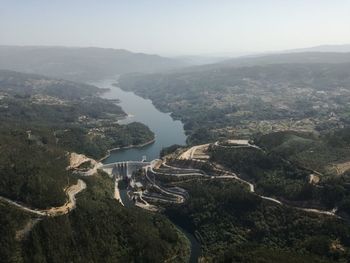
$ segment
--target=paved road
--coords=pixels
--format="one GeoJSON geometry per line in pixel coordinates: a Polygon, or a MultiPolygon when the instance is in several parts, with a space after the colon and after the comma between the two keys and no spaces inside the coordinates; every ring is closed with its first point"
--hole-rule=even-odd
{"type": "MultiPolygon", "coordinates": [[[[210,179],[232,179],[237,180],[249,186],[249,191],[257,195],[261,198],[275,203],[279,205],[284,205],[292,207],[296,209],[301,210],[306,212],[332,216],[339,217],[336,213],[337,209],[335,208],[330,211],[311,208],[304,208],[291,206],[284,203],[277,199],[270,197],[260,195],[255,192],[255,188],[253,184],[241,178],[236,174],[230,171],[224,170],[226,169],[220,168],[214,164],[214,169],[219,172],[225,174],[221,176],[211,176],[210,179]]],[[[202,160],[198,160],[194,158],[195,153],[198,148],[208,147],[208,144],[194,146],[189,149],[180,155],[178,159],[185,160],[191,160],[199,162],[207,162],[202,160]]],[[[255,148],[261,150],[263,150],[259,147],[248,143],[241,146],[222,146],[216,141],[213,145],[227,148],[248,147],[255,148]]],[[[203,174],[196,172],[192,173],[187,173],[179,175],[174,173],[172,176],[182,176],[182,177],[186,176],[203,175],[203,174]]],[[[181,169],[183,168],[178,168],[168,165],[164,161],[163,165],[169,168],[176,169],[181,169]]],[[[157,174],[163,174],[159,172],[154,172],[152,167],[151,171],[157,174]]],[[[165,174],[168,175],[170,174],[165,174]]]]}
{"type": "Polygon", "coordinates": [[[156,184],[150,179],[148,175],[148,171],[150,171],[153,173],[157,174],[153,169],[156,164],[159,160],[153,160],[149,165],[144,167],[146,172],[145,173],[146,179],[151,183],[153,187],[157,188],[160,192],[170,195],[176,198],[178,200],[175,202],[179,203],[183,203],[185,200],[185,199],[182,195],[174,193],[170,191],[169,191],[162,187],[156,184]]]}

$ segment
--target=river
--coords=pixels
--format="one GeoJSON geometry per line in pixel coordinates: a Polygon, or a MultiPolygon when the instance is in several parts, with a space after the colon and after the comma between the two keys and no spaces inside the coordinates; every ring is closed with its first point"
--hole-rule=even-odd
{"type": "Polygon", "coordinates": [[[131,160],[136,161],[141,160],[143,155],[147,156],[147,160],[157,159],[162,148],[175,144],[184,145],[186,144],[186,136],[183,128],[183,124],[179,121],[176,121],[171,118],[170,114],[161,112],[155,108],[151,101],[140,97],[131,92],[124,91],[119,88],[112,85],[114,81],[108,80],[94,84],[101,88],[108,88],[110,90],[101,96],[108,99],[119,99],[120,103],[119,104],[128,115],[128,117],[120,121],[121,124],[125,124],[136,121],[146,125],[155,133],[155,142],[142,148],[134,148],[112,151],[109,157],[103,161],[106,163],[110,163],[120,161],[126,161],[131,160]]]}
{"type": "MultiPolygon", "coordinates": [[[[141,160],[144,155],[147,157],[147,160],[151,160],[159,158],[159,154],[162,148],[170,146],[174,144],[185,145],[186,143],[186,135],[181,122],[172,119],[169,113],[164,113],[157,110],[151,101],[140,97],[131,92],[126,92],[119,88],[112,85],[118,81],[107,80],[96,83],[92,83],[96,86],[101,88],[110,89],[101,96],[107,99],[117,99],[121,101],[118,103],[129,116],[118,123],[125,124],[136,121],[146,125],[155,133],[155,142],[149,145],[139,148],[133,148],[117,150],[111,152],[110,156],[103,161],[106,164],[121,161],[127,161],[131,160],[136,161],[141,160]]],[[[178,229],[183,233],[190,242],[191,248],[190,263],[196,263],[201,253],[201,246],[194,236],[173,222],[178,229]]],[[[133,206],[131,201],[127,198],[127,190],[120,184],[120,194],[125,206],[129,207],[133,206]]]]}

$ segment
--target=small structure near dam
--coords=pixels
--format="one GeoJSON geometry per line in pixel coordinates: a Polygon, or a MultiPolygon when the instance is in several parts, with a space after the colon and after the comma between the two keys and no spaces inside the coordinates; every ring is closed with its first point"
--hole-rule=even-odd
{"type": "Polygon", "coordinates": [[[158,209],[157,205],[164,203],[183,203],[188,196],[187,191],[179,187],[165,187],[154,180],[156,172],[153,169],[158,169],[162,162],[161,160],[157,159],[150,162],[145,162],[143,158],[143,161],[129,161],[117,162],[104,165],[101,168],[115,180],[115,198],[120,201],[123,205],[130,206],[137,206],[152,211],[157,211],[158,209]],[[124,181],[123,186],[119,186],[120,181],[124,181]]]}
{"type": "Polygon", "coordinates": [[[102,166],[102,169],[112,177],[123,179],[130,179],[134,172],[135,172],[145,167],[150,165],[150,162],[138,161],[125,161],[123,162],[118,162],[114,163],[106,164],[102,166]]]}

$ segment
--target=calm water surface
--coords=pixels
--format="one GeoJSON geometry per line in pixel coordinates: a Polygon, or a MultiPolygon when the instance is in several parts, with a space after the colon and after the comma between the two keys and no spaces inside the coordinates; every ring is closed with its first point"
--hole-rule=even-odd
{"type": "Polygon", "coordinates": [[[103,163],[110,163],[119,161],[134,160],[134,161],[141,160],[143,155],[146,155],[148,161],[159,157],[159,154],[162,148],[175,144],[184,145],[186,144],[186,136],[181,122],[172,119],[169,113],[163,113],[156,109],[150,100],[142,98],[136,95],[132,92],[127,92],[111,85],[117,81],[108,80],[103,82],[95,83],[95,85],[101,88],[108,88],[111,90],[105,93],[101,96],[108,99],[118,99],[122,102],[118,103],[129,116],[125,119],[120,121],[121,124],[124,124],[136,121],[145,124],[154,132],[156,141],[152,144],[141,148],[136,148],[113,151],[109,157],[103,163]]]}

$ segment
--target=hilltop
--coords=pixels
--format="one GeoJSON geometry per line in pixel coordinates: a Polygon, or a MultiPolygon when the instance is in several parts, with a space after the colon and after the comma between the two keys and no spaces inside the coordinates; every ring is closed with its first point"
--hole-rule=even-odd
{"type": "Polygon", "coordinates": [[[93,81],[102,79],[115,77],[116,75],[128,73],[132,72],[147,73],[163,70],[174,69],[185,65],[182,62],[156,55],[150,55],[142,53],[134,53],[126,50],[89,47],[85,48],[73,47],[51,47],[29,46],[0,46],[0,69],[5,69],[30,73],[40,74],[48,76],[78,81],[93,81]]]}

